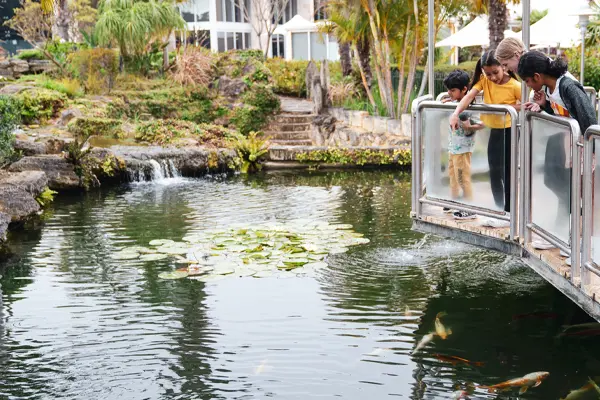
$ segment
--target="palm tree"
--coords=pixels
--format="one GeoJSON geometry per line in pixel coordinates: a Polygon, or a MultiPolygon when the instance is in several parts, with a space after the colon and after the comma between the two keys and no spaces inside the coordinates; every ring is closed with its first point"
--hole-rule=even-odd
{"type": "Polygon", "coordinates": [[[164,37],[168,38],[174,30],[183,29],[186,25],[172,2],[156,0],[143,1],[137,0],[102,0],[99,4],[100,16],[95,28],[100,44],[107,45],[116,44],[119,48],[121,56],[125,59],[130,57],[139,59],[147,55],[154,44],[165,46],[164,37]]]}
{"type": "Polygon", "coordinates": [[[488,24],[490,48],[495,48],[504,38],[504,32],[507,28],[508,24],[507,3],[518,4],[521,0],[472,0],[476,12],[488,11],[488,24]]]}

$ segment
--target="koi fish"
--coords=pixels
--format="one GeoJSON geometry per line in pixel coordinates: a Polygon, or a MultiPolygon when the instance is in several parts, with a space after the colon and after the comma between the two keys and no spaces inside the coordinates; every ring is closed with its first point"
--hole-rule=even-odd
{"type": "Polygon", "coordinates": [[[414,354],[423,348],[434,339],[435,335],[436,334],[432,332],[424,336],[413,351],[412,354],[414,354]]]}
{"type": "Polygon", "coordinates": [[[596,383],[595,381],[588,377],[589,383],[596,391],[599,395],[600,393],[600,388],[596,383]]]}
{"type": "Polygon", "coordinates": [[[445,312],[441,312],[436,315],[435,325],[436,333],[441,339],[445,340],[452,332],[451,330],[446,328],[442,323],[440,319],[441,317],[446,315],[446,313],[445,312]]]}
{"type": "Polygon", "coordinates": [[[254,375],[259,375],[264,372],[271,368],[267,365],[268,361],[268,360],[264,359],[266,360],[262,360],[261,364],[257,366],[254,370],[254,375]]]}
{"type": "Polygon", "coordinates": [[[495,385],[487,386],[478,386],[482,389],[487,389],[489,393],[493,393],[497,391],[501,391],[508,390],[519,387],[519,394],[523,394],[527,391],[529,387],[536,387],[540,385],[544,379],[549,376],[549,372],[536,372],[525,375],[524,377],[509,380],[495,385]]]}
{"type": "Polygon", "coordinates": [[[587,394],[593,387],[591,383],[589,383],[578,389],[570,391],[568,395],[564,398],[559,399],[561,400],[577,400],[581,398],[587,394]]]}
{"type": "Polygon", "coordinates": [[[439,354],[435,354],[435,356],[438,360],[456,365],[462,363],[470,365],[472,365],[480,367],[484,365],[484,363],[482,362],[473,362],[469,360],[460,357],[454,356],[447,356],[439,354]]]}
{"type": "Polygon", "coordinates": [[[469,399],[467,391],[459,390],[454,392],[453,391],[452,398],[454,400],[465,399],[469,399]]]}

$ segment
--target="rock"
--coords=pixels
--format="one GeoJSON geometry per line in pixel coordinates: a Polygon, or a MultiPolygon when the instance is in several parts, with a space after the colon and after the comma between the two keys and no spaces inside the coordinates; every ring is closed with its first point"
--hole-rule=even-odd
{"type": "Polygon", "coordinates": [[[57,125],[61,126],[65,126],[73,119],[82,117],[83,115],[82,111],[76,108],[70,108],[68,109],[63,111],[57,124],[57,125]]]}
{"type": "Polygon", "coordinates": [[[318,115],[313,119],[312,123],[311,140],[313,144],[319,146],[324,145],[328,143],[333,134],[336,129],[336,118],[330,115],[322,114],[323,115],[318,115]]]}
{"type": "Polygon", "coordinates": [[[5,68],[0,68],[0,76],[6,78],[10,79],[14,79],[14,77],[13,72],[11,68],[3,69],[5,68]]]}
{"type": "Polygon", "coordinates": [[[50,137],[41,141],[41,143],[43,143],[45,147],[45,153],[48,154],[61,154],[65,149],[67,142],[67,141],[61,139],[55,138],[50,137]]]}
{"type": "Polygon", "coordinates": [[[0,241],[2,241],[6,240],[6,232],[8,229],[9,224],[11,221],[11,216],[6,213],[2,212],[0,212],[0,241]]]}
{"type": "Polygon", "coordinates": [[[307,98],[312,98],[312,91],[314,78],[318,76],[319,72],[317,69],[316,65],[312,60],[308,63],[307,68],[305,74],[305,84],[307,92],[307,98]]]}
{"type": "Polygon", "coordinates": [[[230,97],[239,97],[247,88],[247,84],[241,79],[232,79],[225,76],[221,76],[218,81],[218,87],[219,93],[225,96],[230,97]]]}
{"type": "Polygon", "coordinates": [[[27,140],[21,140],[17,139],[14,144],[14,149],[22,152],[26,156],[38,155],[46,153],[46,148],[43,143],[35,142],[27,140]]]}
{"type": "Polygon", "coordinates": [[[17,78],[21,75],[25,73],[29,72],[29,64],[26,60],[14,59],[10,59],[9,61],[13,71],[14,77],[17,78]]]}
{"type": "Polygon", "coordinates": [[[245,76],[251,75],[255,73],[257,69],[256,64],[252,62],[248,62],[243,68],[242,71],[242,75],[245,76]]]}
{"type": "Polygon", "coordinates": [[[49,188],[54,190],[75,189],[80,188],[79,178],[75,173],[72,165],[66,159],[61,156],[55,155],[42,155],[38,156],[33,156],[25,157],[9,166],[9,171],[13,172],[32,171],[44,171],[48,178],[48,184],[49,188]]]}
{"type": "Polygon", "coordinates": [[[40,210],[40,206],[36,200],[28,192],[21,188],[9,186],[4,187],[0,185],[0,211],[11,216],[11,221],[15,222],[21,220],[26,217],[36,213],[40,210]]]}
{"type": "Polygon", "coordinates": [[[9,84],[11,85],[7,85],[0,89],[0,94],[7,95],[14,95],[26,90],[31,89],[34,87],[32,86],[17,84],[9,84]]]}
{"type": "Polygon", "coordinates": [[[29,60],[28,63],[29,65],[29,69],[31,73],[39,73],[51,71],[55,69],[56,68],[54,64],[53,64],[48,60],[29,60]]]}
{"type": "Polygon", "coordinates": [[[7,173],[3,173],[0,177],[0,188],[11,187],[16,187],[24,190],[34,197],[37,197],[48,185],[48,179],[46,175],[43,171],[25,171],[27,172],[7,173]]]}

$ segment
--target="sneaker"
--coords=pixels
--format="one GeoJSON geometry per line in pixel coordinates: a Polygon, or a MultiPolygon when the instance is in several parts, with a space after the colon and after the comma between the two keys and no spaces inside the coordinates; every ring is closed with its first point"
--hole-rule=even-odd
{"type": "Polygon", "coordinates": [[[569,257],[569,254],[564,251],[561,248],[559,255],[562,257],[569,257]]]}
{"type": "Polygon", "coordinates": [[[473,213],[471,213],[463,211],[457,211],[453,213],[453,218],[457,220],[468,220],[475,219],[477,216],[473,213]]]}
{"type": "Polygon", "coordinates": [[[446,207],[444,207],[443,210],[443,212],[447,214],[451,214],[455,212],[450,208],[446,207]]]}
{"type": "Polygon", "coordinates": [[[542,239],[538,240],[536,240],[532,241],[532,246],[534,249],[543,250],[547,250],[555,248],[556,246],[553,245],[547,241],[542,239]]]}
{"type": "Polygon", "coordinates": [[[510,223],[507,221],[491,218],[487,218],[482,224],[482,226],[490,227],[495,228],[500,228],[509,227],[510,223]]]}

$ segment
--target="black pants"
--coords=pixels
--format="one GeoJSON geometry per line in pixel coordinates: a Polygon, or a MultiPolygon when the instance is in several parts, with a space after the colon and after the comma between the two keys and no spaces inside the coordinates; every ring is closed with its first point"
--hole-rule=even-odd
{"type": "Polygon", "coordinates": [[[490,131],[490,136],[487,150],[491,188],[495,203],[497,207],[509,213],[510,207],[511,147],[511,127],[503,129],[501,128],[492,128],[490,131]]]}

